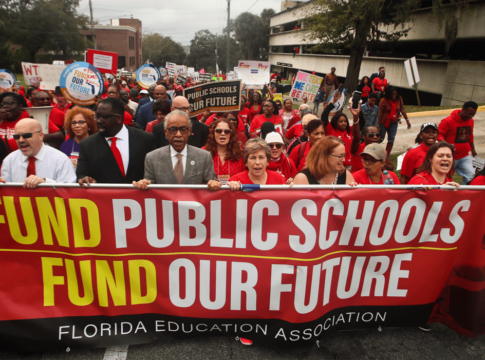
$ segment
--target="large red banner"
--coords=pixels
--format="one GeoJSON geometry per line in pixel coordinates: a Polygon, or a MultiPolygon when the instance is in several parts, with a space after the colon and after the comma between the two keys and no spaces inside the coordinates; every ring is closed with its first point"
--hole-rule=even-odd
{"type": "Polygon", "coordinates": [[[188,189],[140,191],[136,189],[76,188],[40,188],[33,191],[15,187],[0,187],[0,272],[0,340],[12,348],[28,345],[31,349],[144,343],[168,337],[228,335],[285,344],[313,341],[332,331],[367,327],[415,326],[438,320],[469,337],[485,332],[485,254],[483,213],[484,191],[428,191],[356,189],[350,190],[267,190],[250,193],[188,189]]]}

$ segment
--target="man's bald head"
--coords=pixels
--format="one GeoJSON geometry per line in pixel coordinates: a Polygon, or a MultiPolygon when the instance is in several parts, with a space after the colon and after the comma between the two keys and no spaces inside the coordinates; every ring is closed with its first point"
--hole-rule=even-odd
{"type": "Polygon", "coordinates": [[[41,125],[37,120],[30,118],[24,118],[17,122],[16,126],[15,127],[15,132],[16,134],[18,129],[23,129],[21,130],[29,132],[32,131],[41,131],[43,130],[41,125]]]}
{"type": "Polygon", "coordinates": [[[39,152],[43,145],[43,139],[44,135],[40,123],[34,119],[27,118],[21,120],[16,124],[14,132],[18,135],[22,135],[18,140],[16,140],[18,146],[23,155],[29,157],[34,157],[39,152]],[[24,139],[23,135],[27,136],[24,139]]]}
{"type": "Polygon", "coordinates": [[[190,117],[190,107],[189,102],[187,98],[183,96],[176,96],[172,101],[172,111],[175,110],[180,110],[186,112],[190,117]]]}
{"type": "Polygon", "coordinates": [[[154,89],[153,97],[156,102],[158,99],[165,100],[167,99],[167,92],[165,86],[161,85],[157,85],[154,89]]]}

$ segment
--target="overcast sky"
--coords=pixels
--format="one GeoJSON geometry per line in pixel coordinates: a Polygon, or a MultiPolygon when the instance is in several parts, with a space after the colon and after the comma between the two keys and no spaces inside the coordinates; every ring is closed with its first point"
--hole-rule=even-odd
{"type": "MultiPolygon", "coordinates": [[[[93,17],[103,24],[109,24],[109,20],[113,18],[123,18],[132,17],[142,21],[143,33],[159,33],[165,36],[170,36],[174,40],[184,45],[190,45],[190,40],[194,38],[194,33],[200,30],[207,29],[213,33],[221,33],[227,21],[227,0],[174,0],[170,1],[164,0],[92,0],[93,8],[93,17]]],[[[231,8],[230,16],[233,20],[241,13],[248,11],[259,16],[264,8],[271,8],[276,12],[280,12],[281,6],[281,0],[231,0],[230,8],[231,8]]],[[[89,0],[80,0],[78,12],[89,16],[89,0]]]]}

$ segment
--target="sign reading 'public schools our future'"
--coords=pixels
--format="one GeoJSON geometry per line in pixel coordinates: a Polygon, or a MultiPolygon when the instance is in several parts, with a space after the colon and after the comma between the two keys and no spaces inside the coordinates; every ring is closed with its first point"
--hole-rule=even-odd
{"type": "Polygon", "coordinates": [[[184,96],[188,99],[191,109],[191,116],[196,116],[208,110],[212,112],[223,112],[238,111],[240,107],[241,89],[241,80],[232,80],[230,81],[225,81],[213,82],[190,88],[184,89],[184,96]]]}

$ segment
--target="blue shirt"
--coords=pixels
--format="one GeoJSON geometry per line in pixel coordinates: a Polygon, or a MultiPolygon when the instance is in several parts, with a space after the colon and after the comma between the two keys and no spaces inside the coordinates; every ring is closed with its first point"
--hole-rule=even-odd
{"type": "Polygon", "coordinates": [[[376,104],[375,106],[371,107],[366,103],[361,106],[361,110],[365,120],[365,125],[366,127],[373,126],[378,127],[378,120],[379,108],[376,104]]]}

